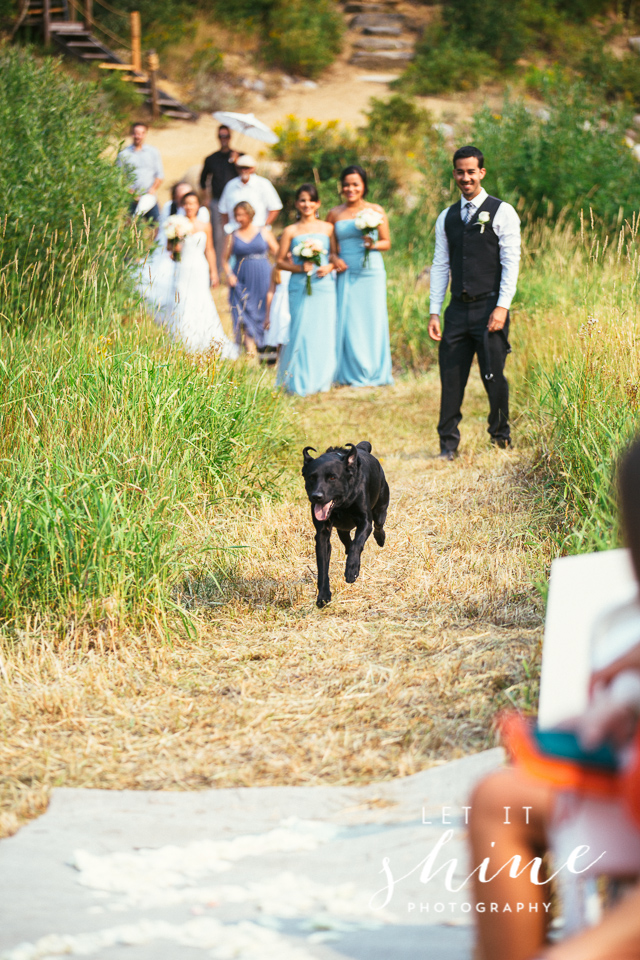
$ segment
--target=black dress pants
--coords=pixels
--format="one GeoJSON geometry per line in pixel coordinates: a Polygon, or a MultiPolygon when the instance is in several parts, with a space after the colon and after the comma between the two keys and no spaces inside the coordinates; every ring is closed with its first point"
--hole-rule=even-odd
{"type": "Polygon", "coordinates": [[[509,317],[502,331],[489,333],[487,328],[490,315],[497,303],[497,295],[471,303],[452,299],[444,314],[444,328],[439,347],[439,361],[441,384],[441,403],[438,427],[441,451],[456,451],[460,440],[458,425],[462,418],[461,407],[473,357],[477,354],[483,384],[488,395],[490,408],[488,420],[488,431],[492,440],[501,444],[510,439],[509,416],[509,388],[504,373],[506,357],[510,350],[508,339],[509,317]]]}

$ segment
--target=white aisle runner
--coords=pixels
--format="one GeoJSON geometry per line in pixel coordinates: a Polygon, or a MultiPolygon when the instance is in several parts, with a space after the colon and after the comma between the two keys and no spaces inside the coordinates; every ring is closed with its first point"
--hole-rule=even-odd
{"type": "Polygon", "coordinates": [[[464,843],[464,806],[477,779],[502,764],[503,752],[497,749],[454,761],[404,779],[358,787],[291,787],[226,789],[184,793],[56,789],[47,813],[0,844],[0,959],[5,960],[42,960],[62,956],[131,960],[311,960],[470,960],[473,905],[469,884],[459,889],[469,871],[464,843]],[[423,881],[424,861],[432,854],[431,880],[423,881]]]}

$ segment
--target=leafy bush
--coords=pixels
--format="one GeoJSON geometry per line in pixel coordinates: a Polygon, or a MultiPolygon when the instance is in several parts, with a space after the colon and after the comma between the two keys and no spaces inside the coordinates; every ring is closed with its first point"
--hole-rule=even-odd
{"type": "Polygon", "coordinates": [[[436,24],[427,30],[416,46],[414,58],[395,85],[406,92],[418,95],[430,95],[454,89],[463,90],[475,89],[478,85],[492,76],[496,68],[495,60],[485,51],[476,49],[473,44],[463,42],[455,32],[449,31],[441,24],[436,24]]]}
{"type": "Polygon", "coordinates": [[[617,223],[620,209],[630,214],[637,202],[638,163],[625,142],[625,131],[631,121],[627,107],[599,103],[585,85],[578,84],[557,90],[549,100],[549,106],[536,115],[520,100],[506,100],[501,115],[486,108],[475,115],[473,138],[482,148],[487,158],[488,175],[485,184],[488,190],[506,199],[522,199],[540,215],[549,201],[557,213],[564,207],[590,209],[608,225],[617,223]]]}
{"type": "Polygon", "coordinates": [[[96,86],[71,79],[52,58],[39,62],[27,50],[0,47],[0,125],[3,131],[3,162],[0,168],[0,186],[4,217],[0,238],[0,263],[3,300],[2,314],[11,322],[36,322],[42,320],[70,320],[71,313],[91,309],[96,317],[106,310],[114,295],[127,295],[128,264],[136,248],[135,235],[123,224],[123,212],[128,208],[125,174],[108,158],[113,149],[108,134],[113,119],[96,112],[96,86]]]}
{"type": "Polygon", "coordinates": [[[637,53],[629,53],[621,58],[615,56],[605,48],[601,40],[596,40],[587,49],[580,58],[576,65],[582,76],[597,89],[610,99],[625,96],[629,97],[636,105],[640,104],[640,58],[637,53]]]}
{"type": "Polygon", "coordinates": [[[267,61],[281,67],[289,72],[311,77],[315,77],[331,64],[341,49],[344,22],[333,0],[317,0],[310,4],[302,0],[274,0],[269,9],[266,22],[266,38],[262,51],[267,61]]]}
{"type": "Polygon", "coordinates": [[[458,59],[462,59],[460,55],[463,51],[480,51],[494,57],[503,64],[513,63],[521,56],[526,42],[525,33],[524,10],[527,3],[507,4],[502,0],[445,0],[443,7],[444,24],[458,40],[451,50],[458,59]]]}
{"type": "Polygon", "coordinates": [[[555,6],[560,12],[577,21],[585,21],[594,16],[607,12],[611,6],[610,0],[555,0],[555,6]]]}
{"type": "Polygon", "coordinates": [[[387,145],[394,137],[404,134],[409,134],[415,142],[417,138],[427,136],[434,138],[433,116],[429,111],[419,107],[412,101],[398,94],[394,94],[387,100],[372,98],[370,102],[370,108],[366,115],[367,119],[367,124],[361,131],[363,137],[368,143],[373,144],[387,145]]]}
{"type": "Polygon", "coordinates": [[[396,185],[390,173],[387,161],[381,157],[357,135],[340,127],[336,120],[324,124],[313,120],[308,120],[303,130],[297,117],[289,117],[286,124],[274,127],[281,139],[273,149],[275,157],[284,163],[284,172],[278,180],[278,189],[283,200],[286,215],[291,216],[294,208],[294,192],[302,182],[314,182],[318,184],[325,212],[339,202],[339,174],[345,166],[356,163],[364,164],[371,178],[371,198],[383,202],[392,195],[396,185]]]}
{"type": "Polygon", "coordinates": [[[190,58],[189,66],[194,72],[217,73],[221,72],[224,64],[222,52],[213,42],[209,41],[197,49],[190,58]]]}
{"type": "MultiPolygon", "coordinates": [[[[128,39],[130,29],[127,15],[134,11],[140,12],[142,35],[142,42],[145,49],[154,49],[161,51],[172,45],[192,36],[195,31],[194,17],[199,5],[197,0],[158,0],[119,0],[111,6],[126,16],[110,12],[98,4],[94,5],[94,15],[98,23],[103,25],[118,36],[128,39]]],[[[105,41],[109,46],[109,38],[105,37],[105,41]]]]}
{"type": "Polygon", "coordinates": [[[139,118],[142,113],[145,102],[145,96],[137,88],[137,84],[125,81],[119,71],[109,71],[97,70],[101,75],[98,79],[95,87],[98,100],[104,111],[112,117],[115,125],[121,130],[127,129],[133,119],[139,118]]]}

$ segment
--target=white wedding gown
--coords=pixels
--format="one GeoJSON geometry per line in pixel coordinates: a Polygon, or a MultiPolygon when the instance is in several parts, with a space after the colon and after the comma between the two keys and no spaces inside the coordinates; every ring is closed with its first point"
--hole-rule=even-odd
{"type": "Polygon", "coordinates": [[[202,230],[186,237],[182,245],[181,261],[174,261],[166,251],[161,251],[151,258],[143,271],[143,294],[154,315],[156,321],[167,329],[173,339],[191,353],[206,353],[212,350],[229,359],[237,359],[240,348],[226,337],[211,293],[209,265],[205,256],[206,235],[202,230]]]}

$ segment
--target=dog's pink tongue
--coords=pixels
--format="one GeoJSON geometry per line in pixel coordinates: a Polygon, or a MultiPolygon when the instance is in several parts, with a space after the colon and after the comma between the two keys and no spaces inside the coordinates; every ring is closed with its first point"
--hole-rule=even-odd
{"type": "Polygon", "coordinates": [[[329,502],[322,506],[317,503],[314,507],[314,514],[316,519],[320,522],[325,521],[328,517],[333,501],[329,501],[329,502]]]}

